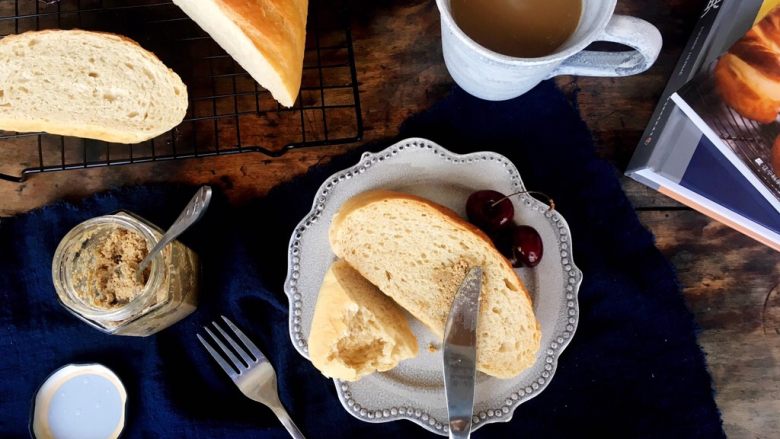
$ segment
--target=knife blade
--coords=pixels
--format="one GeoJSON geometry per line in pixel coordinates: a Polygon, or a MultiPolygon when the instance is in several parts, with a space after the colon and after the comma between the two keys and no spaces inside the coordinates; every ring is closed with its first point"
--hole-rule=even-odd
{"type": "Polygon", "coordinates": [[[444,380],[449,419],[449,437],[453,439],[470,438],[473,410],[476,367],[476,333],[482,281],[482,267],[472,267],[459,287],[451,307],[444,333],[443,358],[444,380]]]}

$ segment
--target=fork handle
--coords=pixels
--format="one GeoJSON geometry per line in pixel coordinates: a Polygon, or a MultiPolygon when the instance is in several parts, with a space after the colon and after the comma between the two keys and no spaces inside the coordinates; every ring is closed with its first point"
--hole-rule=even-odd
{"type": "Polygon", "coordinates": [[[305,439],[305,437],[298,428],[292,420],[284,408],[280,405],[277,407],[271,407],[271,409],[276,416],[289,433],[293,439],[305,439]]]}

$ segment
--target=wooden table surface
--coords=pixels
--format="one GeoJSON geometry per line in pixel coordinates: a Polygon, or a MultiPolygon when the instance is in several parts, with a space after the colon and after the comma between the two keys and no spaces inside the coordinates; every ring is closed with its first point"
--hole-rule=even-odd
{"type": "MultiPolygon", "coordinates": [[[[624,177],[623,185],[644,224],[656,234],[658,246],[677,268],[681,289],[701,329],[699,341],[705,351],[715,385],[717,402],[723,414],[726,432],[733,437],[768,438],[780,435],[780,291],[780,255],[742,235],[624,177]]],[[[353,33],[365,127],[364,142],[392,136],[406,117],[426,108],[446,94],[452,84],[443,64],[440,46],[438,13],[433,0],[377,0],[353,3],[353,33]]],[[[269,188],[306,171],[310,167],[357,144],[292,151],[280,159],[271,159],[259,153],[36,175],[19,184],[0,181],[0,215],[14,215],[62,198],[77,198],[112,187],[150,182],[208,183],[222,188],[236,203],[265,193],[269,188]]],[[[592,131],[601,156],[613,163],[622,175],[693,26],[707,1],[703,0],[619,0],[618,12],[643,18],[659,26],[666,43],[657,63],[650,71],[635,77],[618,79],[565,77],[556,79],[560,87],[577,98],[582,115],[592,131]]]]}

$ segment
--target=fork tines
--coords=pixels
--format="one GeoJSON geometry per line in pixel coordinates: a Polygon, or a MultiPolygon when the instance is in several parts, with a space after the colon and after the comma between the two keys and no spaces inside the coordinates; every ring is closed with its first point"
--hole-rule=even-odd
{"type": "Polygon", "coordinates": [[[199,340],[215,360],[232,379],[235,379],[250,368],[259,363],[267,361],[267,359],[259,349],[238,327],[225,317],[221,316],[230,331],[232,331],[233,336],[229,335],[215,320],[210,324],[218,331],[222,338],[228,342],[233,349],[229,349],[222,341],[208,326],[204,326],[204,329],[214,342],[228,358],[230,363],[199,334],[197,336],[199,340]],[[234,338],[235,336],[243,345],[242,347],[234,338]],[[235,352],[240,356],[241,360],[233,353],[235,352]]]}

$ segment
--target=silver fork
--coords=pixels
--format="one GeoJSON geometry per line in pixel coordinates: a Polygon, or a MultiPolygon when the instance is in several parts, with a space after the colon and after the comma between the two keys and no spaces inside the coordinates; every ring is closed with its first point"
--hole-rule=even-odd
{"type": "Polygon", "coordinates": [[[212,325],[240,356],[242,360],[238,359],[208,327],[203,328],[228,358],[230,363],[208,343],[201,335],[197,334],[198,339],[245,396],[270,408],[294,439],[306,439],[291,419],[278,398],[276,374],[272,366],[264,355],[250,339],[226,317],[221,316],[229,328],[245,347],[241,347],[233,338],[214,321],[212,325]]]}

